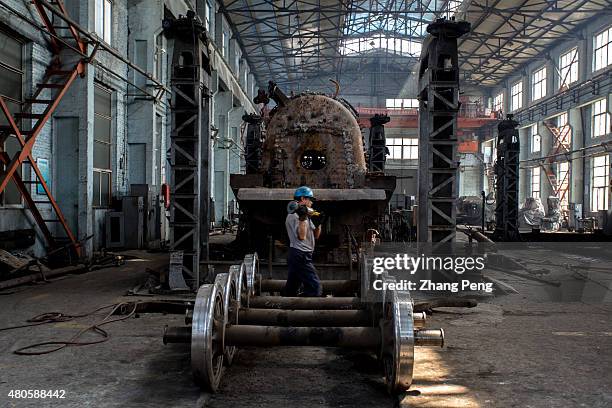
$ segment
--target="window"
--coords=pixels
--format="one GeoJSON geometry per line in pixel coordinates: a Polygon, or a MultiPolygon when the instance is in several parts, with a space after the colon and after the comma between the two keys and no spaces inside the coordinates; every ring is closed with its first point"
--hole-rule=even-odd
{"type": "Polygon", "coordinates": [[[207,0],[205,3],[205,17],[204,15],[205,21],[205,26],[207,33],[210,33],[211,31],[211,8],[207,0]]]}
{"type": "Polygon", "coordinates": [[[223,57],[227,60],[229,56],[229,48],[230,36],[229,32],[225,29],[225,25],[222,31],[222,53],[223,57]]]}
{"type": "Polygon", "coordinates": [[[166,51],[164,47],[164,37],[161,33],[156,36],[155,46],[154,63],[155,61],[154,70],[155,68],[154,76],[159,80],[163,80],[163,70],[165,58],[166,51]]]}
{"type": "Polygon", "coordinates": [[[371,35],[354,38],[345,38],[341,40],[339,51],[341,55],[353,55],[363,53],[372,52],[378,50],[384,50],[390,53],[400,55],[419,56],[422,48],[422,43],[418,41],[414,41],[409,39],[396,37],[392,34],[388,35],[381,33],[371,33],[371,35]]]}
{"type": "Polygon", "coordinates": [[[534,167],[531,171],[531,197],[534,198],[540,198],[540,167],[534,167]]]}
{"type": "Polygon", "coordinates": [[[591,107],[592,113],[592,121],[591,125],[592,129],[592,137],[597,137],[605,135],[609,132],[610,122],[610,116],[607,110],[607,103],[606,99],[602,99],[593,103],[591,107]]]}
{"type": "Polygon", "coordinates": [[[503,111],[504,97],[504,96],[503,92],[501,92],[495,96],[493,100],[493,110],[494,112],[498,112],[503,111]]]}
{"type": "Polygon", "coordinates": [[[107,43],[110,44],[112,39],[111,35],[112,31],[112,0],[96,0],[95,9],[95,31],[98,36],[107,43]]]}
{"type": "Polygon", "coordinates": [[[532,73],[532,100],[534,101],[543,98],[546,94],[546,67],[544,66],[532,73]]]}
{"type": "Polygon", "coordinates": [[[557,165],[557,170],[556,174],[558,197],[560,199],[561,209],[567,211],[569,208],[569,193],[570,169],[569,162],[558,162],[557,165]]]}
{"type": "Polygon", "coordinates": [[[447,10],[446,17],[449,19],[456,14],[460,6],[461,6],[462,0],[449,0],[446,6],[447,10]]]}
{"type": "Polygon", "coordinates": [[[390,153],[389,159],[410,160],[414,160],[418,159],[418,138],[387,138],[386,143],[390,153]]]}
{"type": "Polygon", "coordinates": [[[568,116],[567,112],[557,116],[557,127],[559,130],[558,140],[557,143],[563,145],[568,151],[571,146],[572,141],[571,140],[572,135],[571,128],[568,122],[568,116]]]}
{"type": "Polygon", "coordinates": [[[538,132],[538,125],[537,123],[530,126],[529,129],[531,141],[531,151],[532,153],[536,152],[540,152],[541,148],[541,137],[538,132]]]}
{"type": "Polygon", "coordinates": [[[578,51],[577,47],[576,47],[561,55],[559,61],[559,69],[560,81],[559,80],[560,89],[566,87],[570,84],[578,80],[578,51]]]}
{"type": "Polygon", "coordinates": [[[612,63],[612,26],[597,34],[594,38],[594,71],[602,69],[606,67],[612,63]]]}
{"type": "Polygon", "coordinates": [[[240,53],[237,48],[238,48],[237,44],[235,44],[236,46],[234,47],[235,51],[234,58],[234,64],[233,69],[237,76],[239,75],[240,63],[240,57],[241,57],[240,53]]]}
{"type": "Polygon", "coordinates": [[[520,81],[511,86],[511,110],[514,111],[519,109],[522,108],[523,92],[523,85],[522,81],[520,81]]]}
{"type": "Polygon", "coordinates": [[[386,108],[393,110],[400,109],[417,108],[419,107],[419,103],[417,99],[386,99],[386,108]]]}
{"type": "Polygon", "coordinates": [[[112,125],[112,118],[111,114],[112,108],[112,94],[108,91],[100,86],[96,85],[94,107],[95,114],[94,125],[94,161],[93,165],[94,169],[93,176],[94,191],[93,206],[100,207],[106,207],[110,205],[112,168],[111,167],[112,125]]]}
{"type": "Polygon", "coordinates": [[[610,166],[609,155],[593,156],[591,163],[591,211],[607,210],[609,207],[608,197],[609,193],[610,177],[610,166]]]}
{"type": "MultiPolygon", "coordinates": [[[[0,93],[12,114],[18,112],[23,98],[24,63],[23,54],[23,46],[22,42],[0,31],[0,93]]],[[[22,205],[22,200],[21,195],[13,181],[11,179],[0,197],[0,205],[22,205]]],[[[2,147],[7,154],[12,158],[21,148],[16,136],[12,135],[7,138],[2,147]]],[[[4,114],[0,112],[0,126],[7,126],[8,122],[4,114]]],[[[21,173],[20,169],[16,170],[21,173]]]]}

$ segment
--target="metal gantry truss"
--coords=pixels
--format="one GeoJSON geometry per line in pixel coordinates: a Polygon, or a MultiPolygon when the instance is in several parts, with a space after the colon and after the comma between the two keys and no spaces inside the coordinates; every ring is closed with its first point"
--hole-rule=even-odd
{"type": "Polygon", "coordinates": [[[459,41],[459,58],[463,81],[479,85],[495,85],[530,61],[546,58],[546,51],[559,40],[580,38],[578,30],[594,17],[611,12],[612,4],[611,0],[580,0],[576,1],[522,0],[513,3],[500,0],[399,0],[355,0],[349,1],[313,0],[223,0],[221,10],[232,23],[234,36],[244,48],[247,59],[260,85],[270,78],[281,85],[302,84],[324,86],[325,82],[315,81],[319,77],[333,77],[338,79],[342,73],[353,71],[365,72],[370,70],[410,74],[409,67],[418,61],[418,55],[398,53],[384,47],[370,46],[368,38],[378,36],[394,40],[405,39],[421,42],[425,36],[424,26],[440,17],[455,16],[472,24],[472,33],[459,41]],[[342,49],[346,42],[361,38],[367,41],[357,44],[355,52],[343,53],[342,49]]]}
{"type": "Polygon", "coordinates": [[[353,68],[358,69],[383,55],[385,63],[393,67],[397,71],[405,71],[408,64],[413,64],[418,58],[418,51],[410,55],[396,52],[383,47],[371,47],[369,37],[380,37],[394,41],[399,39],[422,41],[427,23],[442,15],[448,15],[451,8],[455,7],[457,2],[442,0],[360,0],[346,1],[316,0],[224,0],[220,10],[231,20],[234,36],[244,48],[247,59],[259,83],[268,78],[282,85],[298,82],[302,79],[323,76],[336,77],[341,71],[353,68]],[[346,40],[365,39],[363,43],[357,43],[352,52],[342,53],[341,49],[346,40]]]}
{"type": "MultiPolygon", "coordinates": [[[[611,0],[579,0],[575,1],[563,0],[556,1],[546,0],[522,0],[511,3],[501,0],[476,0],[462,2],[457,14],[457,18],[469,20],[473,28],[469,35],[460,40],[459,44],[462,80],[477,85],[496,85],[510,75],[520,72],[523,66],[538,59],[546,61],[548,49],[559,41],[580,39],[579,28],[598,15],[610,14],[612,4],[611,0]]],[[[558,61],[552,61],[558,71],[558,61]]]]}
{"type": "Polygon", "coordinates": [[[457,39],[470,30],[470,23],[450,21],[440,19],[428,26],[428,31],[431,35],[424,44],[419,71],[419,158],[418,197],[418,221],[417,232],[418,241],[422,243],[429,242],[433,244],[433,248],[441,244],[449,244],[453,242],[456,234],[456,202],[458,190],[458,173],[459,163],[457,149],[457,118],[459,107],[459,73],[457,49],[457,39]]]}
{"type": "Polygon", "coordinates": [[[170,285],[172,289],[183,289],[186,283],[196,290],[207,276],[200,273],[200,260],[208,260],[209,215],[210,115],[210,78],[211,72],[207,41],[204,27],[191,12],[187,17],[165,22],[166,35],[174,39],[173,55],[171,70],[172,110],[171,152],[170,157],[171,177],[170,228],[171,249],[179,265],[182,257],[182,268],[170,270],[170,285]]]}

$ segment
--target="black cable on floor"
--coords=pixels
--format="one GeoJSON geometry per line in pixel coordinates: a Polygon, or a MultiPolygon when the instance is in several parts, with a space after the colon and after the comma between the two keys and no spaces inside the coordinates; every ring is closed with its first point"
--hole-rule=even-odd
{"type": "Polygon", "coordinates": [[[62,341],[50,341],[32,344],[13,351],[16,355],[40,355],[52,353],[71,346],[81,346],[97,344],[107,341],[110,337],[107,331],[101,328],[101,326],[120,321],[125,320],[134,315],[139,302],[131,303],[124,302],[100,307],[91,312],[78,315],[71,315],[55,312],[40,314],[26,321],[30,324],[0,328],[0,331],[4,331],[53,323],[64,322],[93,315],[98,312],[105,309],[113,308],[104,319],[85,328],[80,331],[68,340],[62,341]],[[90,331],[102,337],[101,339],[90,341],[77,341],[81,336],[90,331]],[[131,304],[133,305],[132,310],[126,315],[113,319],[109,319],[119,310],[123,310],[131,304]],[[50,349],[39,351],[27,351],[47,346],[57,346],[50,349]]]}

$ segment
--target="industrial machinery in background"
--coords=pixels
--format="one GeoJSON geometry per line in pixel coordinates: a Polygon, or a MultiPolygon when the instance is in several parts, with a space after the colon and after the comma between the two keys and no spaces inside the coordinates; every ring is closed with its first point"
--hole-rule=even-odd
{"type": "Polygon", "coordinates": [[[485,228],[488,229],[488,226],[494,224],[494,201],[490,199],[492,194],[489,195],[484,197],[486,198],[475,196],[462,196],[458,198],[456,205],[456,221],[458,225],[463,224],[470,226],[481,226],[483,223],[483,215],[485,228]]]}
{"type": "Polygon", "coordinates": [[[320,262],[335,262],[348,256],[346,251],[352,251],[351,259],[356,259],[356,243],[364,241],[368,230],[377,228],[379,216],[383,214],[396,185],[395,176],[384,176],[384,132],[381,120],[374,139],[380,141],[370,153],[370,168],[367,168],[362,136],[353,107],[343,99],[314,93],[305,93],[290,97],[285,95],[274,82],[270,82],[267,91],[260,90],[254,102],[263,104],[273,100],[278,104],[270,112],[266,120],[255,114],[244,118],[247,127],[245,148],[246,174],[231,174],[230,184],[239,203],[242,214],[237,237],[238,247],[268,254],[274,242],[286,240],[285,221],[287,202],[293,199],[293,193],[298,186],[307,185],[313,189],[316,199],[315,208],[325,215],[322,238],[317,243],[314,259],[320,262]]]}
{"type": "Polygon", "coordinates": [[[456,203],[458,189],[457,116],[459,108],[459,70],[457,46],[457,39],[470,30],[470,24],[466,22],[457,22],[453,20],[438,19],[427,27],[428,36],[423,43],[418,77],[420,82],[418,86],[420,103],[419,114],[419,160],[418,197],[418,241],[424,243],[428,242],[437,247],[454,243],[456,232],[456,203]]]}
{"type": "Polygon", "coordinates": [[[256,254],[248,254],[241,264],[231,266],[229,272],[217,274],[214,283],[202,285],[198,291],[195,302],[186,313],[186,326],[165,327],[164,343],[188,343],[191,348],[191,366],[196,384],[209,391],[217,391],[226,366],[230,366],[236,357],[236,349],[240,347],[311,346],[336,347],[360,350],[377,355],[382,367],[388,391],[393,394],[405,392],[411,386],[413,379],[415,346],[444,346],[444,333],[442,329],[425,329],[426,314],[422,311],[416,312],[409,292],[397,290],[374,291],[371,284],[374,279],[380,279],[389,284],[396,280],[386,273],[381,276],[375,275],[372,268],[373,260],[367,257],[361,258],[359,272],[361,286],[354,285],[355,281],[322,281],[325,291],[336,295],[332,297],[303,298],[271,296],[264,293],[278,291],[285,282],[265,279],[259,274],[259,263],[256,254]]]}
{"type": "Polygon", "coordinates": [[[163,20],[164,33],[174,41],[171,71],[172,106],[172,127],[170,138],[171,199],[170,204],[170,245],[172,253],[169,274],[170,287],[174,289],[197,289],[206,277],[206,273],[200,273],[200,260],[208,260],[209,218],[209,196],[210,136],[210,79],[211,71],[208,44],[205,27],[192,10],[183,18],[163,20]]]}
{"type": "Polygon", "coordinates": [[[146,184],[131,184],[129,195],[121,197],[121,200],[113,200],[113,210],[105,213],[106,249],[160,249],[164,244],[162,237],[164,236],[162,219],[164,211],[162,197],[158,192],[152,189],[146,184]]]}

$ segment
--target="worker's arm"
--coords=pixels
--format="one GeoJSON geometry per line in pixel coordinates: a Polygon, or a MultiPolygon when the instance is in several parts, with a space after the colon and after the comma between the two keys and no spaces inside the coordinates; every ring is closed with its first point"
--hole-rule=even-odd
{"type": "Polygon", "coordinates": [[[305,220],[300,220],[298,224],[297,234],[299,240],[305,240],[307,231],[307,229],[309,226],[309,220],[307,219],[305,220]]]}
{"type": "Polygon", "coordinates": [[[319,227],[318,225],[314,231],[314,238],[317,239],[320,237],[322,229],[320,224],[319,227]]]}

